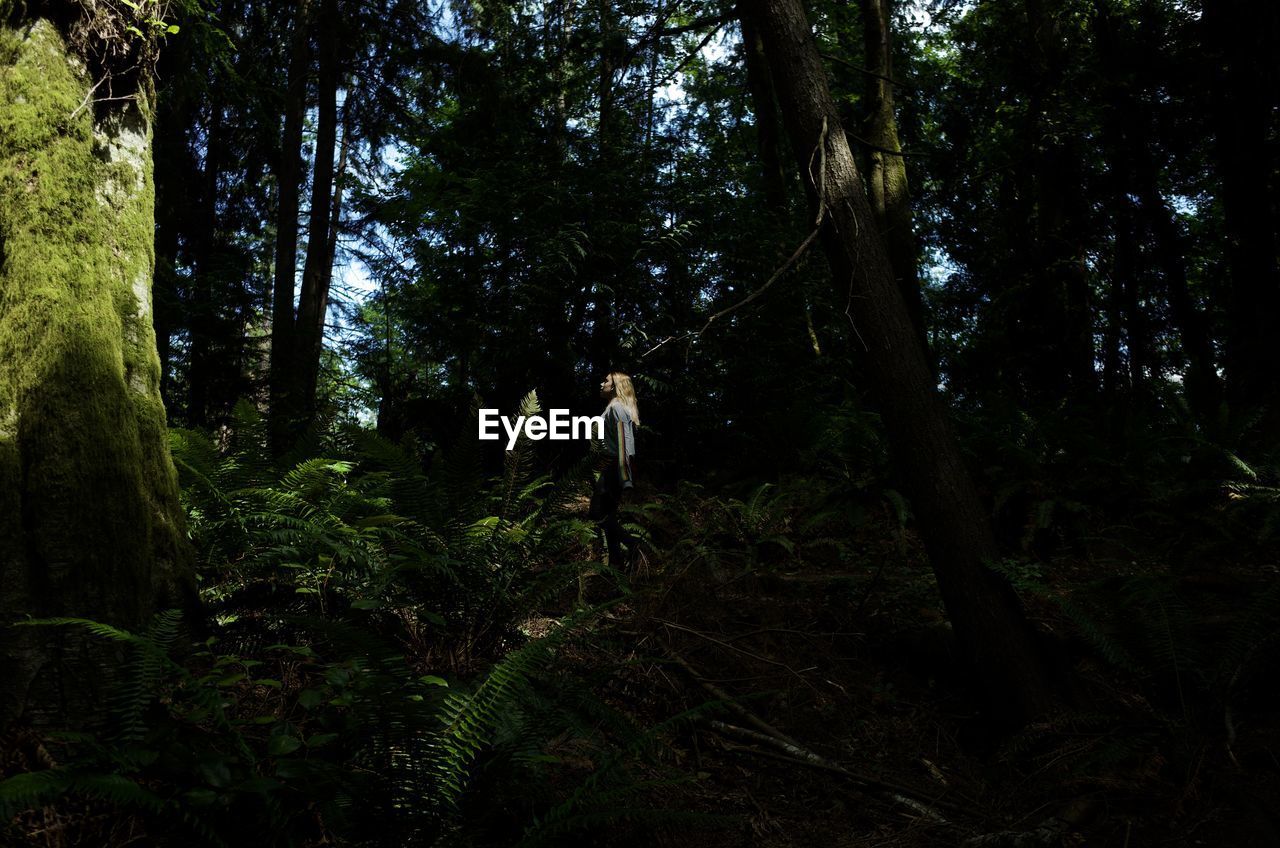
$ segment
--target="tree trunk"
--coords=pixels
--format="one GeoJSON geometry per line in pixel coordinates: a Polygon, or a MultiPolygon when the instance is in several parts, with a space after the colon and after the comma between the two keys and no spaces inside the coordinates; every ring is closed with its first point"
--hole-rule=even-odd
{"type": "Polygon", "coordinates": [[[1136,149],[1137,159],[1138,195],[1142,212],[1155,236],[1157,259],[1169,302],[1170,310],[1178,331],[1183,354],[1187,357],[1186,386],[1188,405],[1203,422],[1215,422],[1222,397],[1222,388],[1215,364],[1209,317],[1193,300],[1188,285],[1185,240],[1171,210],[1158,189],[1155,166],[1145,144],[1136,149]]]}
{"type": "Polygon", "coordinates": [[[317,132],[313,168],[307,251],[294,334],[296,417],[295,424],[310,424],[314,416],[325,319],[333,268],[330,250],[332,232],[336,227],[333,198],[338,125],[337,98],[340,76],[337,1],[322,0],[319,25],[317,132]]]}
{"type": "MultiPolygon", "coordinates": [[[[92,82],[53,24],[39,18],[0,27],[0,345],[0,618],[5,624],[22,616],[80,616],[140,629],[156,608],[198,608],[159,387],[160,367],[151,315],[154,221],[150,112],[145,93],[95,109],[89,101],[92,82]]],[[[80,724],[99,711],[107,679],[120,658],[79,632],[61,628],[0,628],[0,726],[20,717],[29,722],[80,724]]]]}
{"type": "Polygon", "coordinates": [[[223,120],[221,104],[213,103],[205,140],[204,168],[201,174],[203,189],[193,193],[200,204],[195,220],[196,228],[193,234],[195,271],[189,320],[190,340],[187,422],[192,427],[208,426],[212,396],[211,385],[218,376],[219,369],[228,363],[218,362],[215,343],[219,334],[219,309],[215,301],[216,281],[221,272],[218,235],[218,178],[222,154],[222,128],[223,120]]]}
{"type": "Polygon", "coordinates": [[[1052,700],[1046,669],[1034,646],[1033,636],[1011,588],[983,564],[998,556],[993,531],[964,463],[884,247],[876,233],[873,214],[846,139],[804,11],[797,0],[750,0],[750,7],[762,34],[784,118],[801,174],[809,174],[811,155],[817,181],[804,179],[815,216],[822,215],[822,241],[842,299],[852,285],[851,317],[866,354],[867,372],[880,405],[894,459],[911,500],[963,657],[980,676],[992,715],[1012,725],[1045,711],[1052,700]]]}
{"type": "Polygon", "coordinates": [[[780,151],[779,122],[776,99],[764,50],[764,43],[743,3],[739,0],[736,12],[740,22],[745,69],[755,123],[755,132],[766,203],[779,219],[780,224],[785,220],[787,208],[786,174],[780,151]]]}
{"type": "Polygon", "coordinates": [[[1054,126],[1050,118],[1057,108],[1057,96],[1070,55],[1056,18],[1063,0],[1024,0],[1028,24],[1029,70],[1032,80],[1029,116],[1034,199],[1037,276],[1032,285],[1036,328],[1042,342],[1037,352],[1038,366],[1031,393],[1044,405],[1055,406],[1065,399],[1086,400],[1096,391],[1091,301],[1084,240],[1086,209],[1082,195],[1083,159],[1078,140],[1054,126]]]}
{"type": "Polygon", "coordinates": [[[1128,354],[1128,383],[1135,400],[1141,396],[1145,388],[1149,354],[1147,321],[1141,305],[1141,280],[1135,209],[1127,193],[1118,193],[1115,199],[1114,227],[1115,231],[1114,285],[1118,285],[1120,289],[1128,354]]]}
{"type": "Polygon", "coordinates": [[[1276,162],[1270,137],[1275,131],[1276,82],[1275,53],[1280,36],[1280,11],[1271,4],[1246,3],[1239,0],[1205,1],[1202,20],[1213,65],[1210,78],[1213,91],[1211,103],[1226,234],[1226,253],[1231,279],[1224,357],[1229,399],[1236,410],[1270,406],[1272,425],[1280,423],[1280,359],[1274,339],[1275,323],[1280,314],[1280,266],[1277,259],[1275,194],[1276,162]]]}
{"type": "Polygon", "coordinates": [[[1105,309],[1106,322],[1102,347],[1103,356],[1102,379],[1104,406],[1109,409],[1114,408],[1117,397],[1124,383],[1122,377],[1120,343],[1124,328],[1122,291],[1119,281],[1120,273],[1117,267],[1120,252],[1117,248],[1113,255],[1113,262],[1105,309]]]}
{"type": "MultiPolygon", "coordinates": [[[[1118,327],[1123,329],[1128,367],[1127,382],[1132,400],[1142,391],[1147,360],[1146,320],[1141,308],[1139,269],[1140,250],[1137,211],[1132,198],[1132,172],[1135,165],[1131,159],[1123,111],[1137,107],[1128,101],[1127,92],[1133,82],[1116,64],[1113,58],[1109,25],[1099,17],[1096,38],[1107,75],[1106,90],[1108,102],[1102,121],[1102,141],[1107,168],[1105,185],[1110,194],[1113,245],[1110,281],[1111,319],[1110,335],[1118,327]]],[[[1116,365],[1109,347],[1104,362],[1104,374],[1107,384],[1109,400],[1117,375],[1109,371],[1116,365]]]]}
{"type": "MultiPolygon", "coordinates": [[[[156,190],[156,267],[153,286],[153,319],[161,368],[160,388],[162,398],[170,415],[182,407],[173,395],[172,337],[184,328],[187,317],[182,309],[179,288],[179,268],[184,250],[182,236],[192,231],[186,187],[199,179],[187,133],[193,122],[193,97],[174,92],[158,104],[153,149],[156,190]]],[[[162,68],[176,69],[189,67],[193,62],[187,39],[179,39],[162,57],[162,68]]]]}
{"type": "Polygon", "coordinates": [[[172,410],[172,376],[169,362],[172,336],[179,329],[182,316],[179,302],[177,269],[183,220],[186,204],[177,195],[177,187],[183,185],[189,172],[185,165],[188,158],[188,148],[183,125],[189,116],[170,107],[161,111],[157,125],[162,134],[157,137],[157,187],[156,268],[153,289],[153,326],[156,334],[158,354],[161,366],[160,391],[168,409],[172,410]],[[162,160],[167,166],[163,175],[159,173],[162,160]]]}
{"type": "Polygon", "coordinates": [[[567,158],[567,104],[568,48],[569,34],[573,25],[573,0],[552,0],[544,6],[544,51],[550,57],[551,77],[553,92],[547,134],[551,141],[551,163],[555,185],[559,185],[567,158]]]}
{"type": "MultiPolygon", "coordinates": [[[[618,275],[617,246],[615,242],[619,188],[615,185],[597,187],[593,201],[595,219],[589,255],[584,265],[586,278],[592,285],[591,330],[587,347],[587,356],[593,375],[602,375],[614,365],[615,341],[613,327],[614,292],[618,275]]],[[[598,91],[597,166],[601,173],[616,177],[614,85],[615,64],[626,42],[618,31],[614,17],[617,13],[611,0],[602,0],[599,4],[601,39],[597,85],[598,91]]]]}
{"type": "Polygon", "coordinates": [[[927,351],[927,340],[923,301],[918,270],[918,247],[913,229],[905,157],[891,152],[901,150],[895,114],[891,34],[892,0],[862,0],[862,8],[866,62],[869,73],[865,74],[868,114],[863,132],[870,145],[868,151],[869,172],[866,179],[871,206],[886,246],[889,261],[921,341],[927,351]]]}
{"type": "Polygon", "coordinates": [[[1221,399],[1221,385],[1216,371],[1208,318],[1195,304],[1189,290],[1186,269],[1186,248],[1173,213],[1159,191],[1159,163],[1150,141],[1151,110],[1137,88],[1134,45],[1121,42],[1110,0],[1095,0],[1094,32],[1107,84],[1108,99],[1106,124],[1111,157],[1112,188],[1120,208],[1128,214],[1136,214],[1135,226],[1150,233],[1155,242],[1155,261],[1163,283],[1170,310],[1187,362],[1186,391],[1189,407],[1202,422],[1213,422],[1221,399]],[[1128,197],[1132,192],[1139,205],[1134,211],[1128,197]]]}
{"type": "MultiPolygon", "coordinates": [[[[782,232],[789,229],[789,205],[786,169],[783,165],[778,107],[762,38],[755,28],[754,22],[743,2],[739,0],[735,9],[739,21],[743,43],[744,62],[754,119],[757,148],[762,173],[765,202],[774,219],[773,226],[782,232]]],[[[805,322],[807,343],[817,358],[822,357],[822,349],[813,317],[813,310],[808,293],[801,291],[798,298],[805,322]]],[[[782,248],[774,254],[779,267],[787,257],[782,248]]]]}
{"type": "Polygon", "coordinates": [[[310,65],[309,32],[309,1],[301,0],[298,5],[289,69],[280,157],[277,167],[278,199],[272,310],[272,335],[269,379],[271,440],[273,452],[279,454],[285,450],[292,435],[290,424],[292,402],[294,327],[294,297],[296,284],[300,182],[302,170],[303,127],[306,109],[306,94],[310,65]]]}

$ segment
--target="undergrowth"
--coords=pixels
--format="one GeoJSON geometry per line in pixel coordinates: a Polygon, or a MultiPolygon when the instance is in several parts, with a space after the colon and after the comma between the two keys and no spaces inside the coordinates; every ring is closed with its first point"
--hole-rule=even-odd
{"type": "MultiPolygon", "coordinates": [[[[630,592],[625,578],[592,559],[593,528],[567,508],[584,484],[585,466],[554,480],[533,474],[523,440],[511,454],[499,479],[484,479],[473,444],[464,440],[443,455],[424,456],[410,444],[394,445],[369,432],[340,428],[317,434],[280,463],[269,460],[264,422],[244,403],[222,445],[196,431],[171,434],[212,634],[193,645],[176,611],[160,612],[145,634],[78,619],[28,621],[31,627],[75,627],[127,649],[111,701],[95,726],[39,740],[42,764],[0,783],[0,818],[10,822],[11,839],[54,816],[65,844],[109,844],[142,838],[154,844],[388,845],[545,843],[549,833],[588,835],[611,821],[664,816],[621,800],[669,779],[655,757],[657,728],[639,727],[559,658],[591,635],[591,623],[630,592]],[[586,607],[562,603],[585,570],[610,583],[614,599],[586,607]],[[582,774],[564,750],[591,751],[602,766],[582,774]]],[[[537,414],[537,396],[530,392],[519,412],[537,414]]]]}

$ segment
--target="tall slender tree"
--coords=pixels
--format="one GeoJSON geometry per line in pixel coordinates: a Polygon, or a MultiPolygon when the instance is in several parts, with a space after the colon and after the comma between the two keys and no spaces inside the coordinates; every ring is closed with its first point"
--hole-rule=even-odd
{"type": "Polygon", "coordinates": [[[335,159],[338,148],[338,96],[341,77],[340,36],[341,22],[337,0],[321,0],[317,30],[317,129],[314,153],[306,257],[293,336],[294,345],[291,380],[294,405],[290,412],[306,422],[314,416],[325,319],[328,308],[333,268],[331,241],[335,240],[338,222],[333,214],[341,208],[335,198],[335,159]]]}
{"type": "Polygon", "coordinates": [[[293,370],[293,357],[295,342],[295,317],[294,308],[298,252],[298,226],[301,186],[303,133],[307,102],[306,98],[311,62],[310,21],[311,8],[309,0],[300,0],[295,9],[283,113],[283,124],[278,157],[274,165],[277,187],[271,333],[271,356],[269,370],[270,419],[273,450],[283,452],[291,435],[291,419],[294,415],[296,382],[293,370]]]}
{"type": "Polygon", "coordinates": [[[893,0],[863,0],[861,4],[866,68],[863,75],[865,81],[866,115],[863,133],[867,150],[868,171],[866,178],[869,198],[894,273],[909,311],[923,340],[925,336],[924,306],[918,267],[919,249],[912,220],[906,160],[902,152],[895,109],[892,27],[893,23],[893,0]]]}
{"type": "Polygon", "coordinates": [[[1278,85],[1280,77],[1273,60],[1280,45],[1280,10],[1273,4],[1258,4],[1237,0],[1203,3],[1202,23],[1212,89],[1208,104],[1212,111],[1217,171],[1220,181],[1230,282],[1227,330],[1223,344],[1228,396],[1237,409],[1269,408],[1271,429],[1280,421],[1280,360],[1274,340],[1275,323],[1280,315],[1280,260],[1278,256],[1277,157],[1274,139],[1277,128],[1278,85]]]}
{"type": "Polygon", "coordinates": [[[990,524],[964,462],[876,225],[875,219],[826,82],[826,76],[800,0],[751,0],[750,7],[762,34],[794,154],[802,175],[837,289],[848,292],[849,312],[884,419],[891,449],[913,505],[937,580],[965,659],[981,679],[992,713],[1013,724],[1047,710],[1052,698],[1050,682],[1028,624],[1010,587],[985,565],[998,554],[990,524]]]}

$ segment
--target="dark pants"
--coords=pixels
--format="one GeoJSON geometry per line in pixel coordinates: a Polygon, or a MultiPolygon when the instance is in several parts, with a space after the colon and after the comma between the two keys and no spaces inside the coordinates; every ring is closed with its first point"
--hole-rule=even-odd
{"type": "Polygon", "coordinates": [[[609,565],[616,569],[623,565],[623,546],[630,550],[635,540],[623,528],[618,519],[617,511],[621,501],[623,492],[620,475],[616,465],[612,465],[597,476],[588,515],[602,529],[609,555],[609,565]]]}

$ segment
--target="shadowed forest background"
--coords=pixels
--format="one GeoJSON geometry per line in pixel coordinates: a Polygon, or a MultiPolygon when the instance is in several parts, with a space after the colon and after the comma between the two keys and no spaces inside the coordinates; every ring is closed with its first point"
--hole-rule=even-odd
{"type": "Polygon", "coordinates": [[[31,0],[0,0],[0,846],[637,845],[690,846],[1277,846],[1280,831],[1280,355],[1280,6],[1263,0],[531,0],[31,0]],[[645,554],[634,564],[610,563],[586,509],[599,459],[584,442],[478,442],[475,411],[600,413],[599,381],[614,368],[633,375],[641,412],[634,488],[621,513],[645,554]]]}

